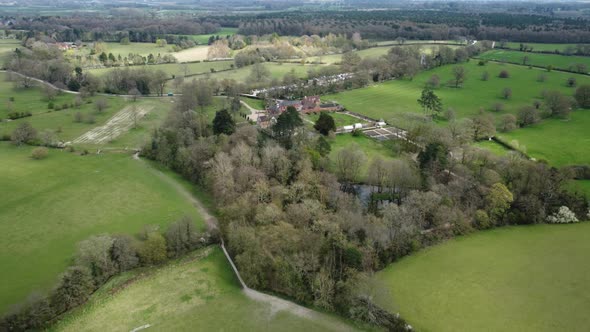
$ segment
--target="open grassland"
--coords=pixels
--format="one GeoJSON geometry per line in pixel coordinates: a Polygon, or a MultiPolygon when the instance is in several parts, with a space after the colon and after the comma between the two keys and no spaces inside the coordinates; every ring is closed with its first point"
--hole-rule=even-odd
{"type": "Polygon", "coordinates": [[[554,69],[560,69],[569,70],[572,65],[578,64],[584,64],[588,67],[590,67],[590,57],[580,56],[571,56],[552,54],[543,54],[497,49],[488,51],[480,55],[479,58],[487,60],[491,60],[510,63],[521,64],[545,67],[549,66],[553,66],[554,69]],[[528,57],[528,61],[524,63],[524,56],[528,57]]]}
{"type": "Polygon", "coordinates": [[[209,46],[197,46],[191,48],[180,51],[173,54],[173,56],[180,62],[201,61],[207,59],[209,48],[209,46]]]}
{"type": "MultiPolygon", "coordinates": [[[[379,46],[377,47],[373,47],[358,51],[354,51],[362,58],[376,58],[387,54],[388,52],[393,46],[379,46]]],[[[307,58],[306,61],[311,62],[320,62],[324,64],[336,64],[340,63],[342,58],[342,54],[329,54],[331,55],[316,56],[307,58]]],[[[431,54],[440,46],[436,45],[429,45],[409,44],[403,46],[411,46],[420,47],[421,53],[426,54],[431,54]]],[[[460,47],[460,46],[451,45],[450,47],[454,49],[460,47]]]]}
{"type": "MultiPolygon", "coordinates": [[[[159,54],[162,56],[173,52],[170,45],[163,47],[159,47],[154,43],[132,42],[127,45],[115,42],[107,42],[102,44],[107,48],[103,51],[107,54],[111,53],[116,57],[121,56],[122,58],[126,57],[130,54],[138,54],[146,57],[150,54],[156,56],[159,54]]],[[[94,47],[94,43],[87,43],[79,49],[74,49],[66,51],[66,54],[71,55],[88,55],[94,47]]],[[[96,54],[97,57],[99,54],[96,54]]]]}
{"type": "Polygon", "coordinates": [[[397,115],[405,113],[424,113],[417,102],[424,86],[431,76],[435,74],[439,76],[442,86],[434,91],[442,100],[443,110],[453,108],[458,118],[474,116],[482,108],[498,118],[503,114],[510,113],[516,113],[520,107],[532,104],[533,100],[542,100],[542,90],[557,90],[571,96],[576,89],[565,86],[567,78],[573,76],[577,78],[578,84],[586,84],[590,83],[590,77],[554,71],[548,72],[538,69],[532,69],[522,66],[508,64],[488,63],[484,66],[479,66],[476,61],[471,61],[462,65],[467,69],[467,78],[462,88],[455,88],[444,84],[453,77],[451,72],[453,65],[445,66],[420,73],[412,80],[394,80],[360,89],[351,90],[322,97],[326,100],[334,100],[341,104],[349,110],[374,118],[389,121],[397,115]],[[512,98],[505,100],[501,94],[504,88],[512,88],[512,98]],[[504,110],[499,112],[493,112],[492,108],[495,103],[500,103],[504,104],[504,110]],[[498,74],[503,70],[507,70],[511,76],[506,79],[499,78],[498,74]],[[484,71],[489,72],[489,81],[480,80],[484,71]],[[546,75],[546,80],[542,82],[537,81],[540,74],[546,75]]]}
{"type": "MultiPolygon", "coordinates": [[[[162,267],[133,271],[113,279],[93,296],[88,304],[68,315],[50,330],[59,331],[129,331],[137,327],[149,324],[149,329],[164,331],[192,330],[207,331],[330,331],[340,327],[347,327],[346,323],[335,317],[322,315],[318,318],[302,318],[285,311],[273,311],[268,304],[254,301],[245,295],[219,247],[208,247],[193,253],[187,257],[162,267]],[[134,278],[138,278],[129,283],[134,278]]],[[[352,330],[354,326],[348,326],[352,330]]]]}
{"type": "Polygon", "coordinates": [[[330,167],[333,172],[337,172],[337,160],[339,152],[345,149],[351,149],[354,145],[358,146],[365,155],[365,162],[361,170],[361,181],[366,181],[368,174],[368,167],[372,160],[379,157],[385,160],[391,160],[397,157],[393,144],[393,141],[380,142],[363,135],[354,137],[352,134],[340,134],[331,139],[328,140],[331,146],[331,151],[328,157],[330,160],[330,167]]]}
{"type": "Polygon", "coordinates": [[[223,27],[219,30],[219,31],[213,34],[195,35],[185,35],[190,38],[199,44],[207,44],[211,36],[219,36],[220,38],[233,35],[237,33],[238,29],[237,28],[223,27]]]}
{"type": "MultiPolygon", "coordinates": [[[[571,47],[575,48],[578,44],[568,44],[546,43],[529,43],[507,42],[504,47],[515,50],[520,50],[520,44],[526,45],[528,48],[532,48],[533,52],[537,51],[550,52],[564,52],[567,48],[571,48],[571,47]]],[[[498,43],[495,45],[499,45],[498,43]]]]}
{"type": "Polygon", "coordinates": [[[50,150],[47,159],[35,160],[30,158],[32,147],[15,147],[7,143],[1,143],[0,150],[2,165],[0,181],[0,243],[5,244],[0,254],[0,265],[2,269],[0,276],[0,312],[4,312],[9,305],[24,300],[32,290],[47,291],[56,281],[58,276],[70,263],[76,249],[76,243],[92,235],[104,233],[119,233],[136,234],[147,224],[159,225],[161,228],[185,215],[190,216],[203,229],[204,224],[192,205],[167,182],[156,176],[146,164],[134,160],[128,154],[107,154],[82,156],[60,150],[50,150]]]}
{"type": "Polygon", "coordinates": [[[496,155],[501,156],[506,156],[510,151],[502,145],[499,144],[493,141],[490,141],[486,140],[484,141],[480,141],[473,143],[473,146],[483,149],[489,150],[490,151],[496,155]]]}
{"type": "Polygon", "coordinates": [[[566,120],[554,119],[547,119],[535,125],[499,135],[504,141],[520,149],[538,160],[542,159],[547,161],[552,165],[558,166],[584,164],[590,164],[590,110],[577,110],[571,114],[570,119],[566,120]]]}
{"type": "MultiPolygon", "coordinates": [[[[187,63],[186,64],[176,63],[167,64],[147,65],[140,66],[118,67],[122,69],[127,68],[131,70],[144,69],[152,71],[156,71],[161,70],[168,74],[171,79],[174,76],[189,76],[199,74],[211,73],[211,69],[216,71],[230,69],[234,61],[211,61],[209,62],[187,63]]],[[[98,76],[102,76],[115,68],[99,68],[97,69],[90,69],[89,72],[98,76]]]]}
{"type": "Polygon", "coordinates": [[[590,222],[572,225],[545,225],[510,227],[480,232],[473,235],[457,238],[440,245],[426,249],[405,258],[376,274],[375,279],[378,289],[376,301],[391,311],[398,312],[420,331],[586,331],[590,323],[590,317],[587,313],[590,303],[587,288],[590,281],[590,266],[587,253],[590,249],[590,222]]]}
{"type": "Polygon", "coordinates": [[[20,40],[12,39],[0,39],[0,67],[3,67],[4,65],[5,60],[7,59],[11,52],[12,52],[17,48],[21,47],[21,42],[20,40]]]}
{"type": "MultiPolygon", "coordinates": [[[[340,128],[344,126],[351,125],[358,123],[367,123],[360,119],[351,116],[344,113],[333,112],[329,112],[329,114],[334,120],[337,128],[340,128]]],[[[305,115],[303,117],[315,123],[319,119],[320,113],[305,115]]]]}

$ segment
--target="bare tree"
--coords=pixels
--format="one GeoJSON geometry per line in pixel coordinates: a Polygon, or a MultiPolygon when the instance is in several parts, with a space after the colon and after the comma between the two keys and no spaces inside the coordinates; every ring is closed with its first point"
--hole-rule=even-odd
{"type": "Polygon", "coordinates": [[[457,88],[461,86],[464,82],[466,78],[467,74],[467,70],[462,66],[455,66],[452,68],[452,72],[454,79],[454,86],[457,88]]]}
{"type": "Polygon", "coordinates": [[[95,108],[98,113],[101,113],[109,107],[108,102],[105,98],[99,98],[101,99],[97,99],[94,103],[95,108]]]}

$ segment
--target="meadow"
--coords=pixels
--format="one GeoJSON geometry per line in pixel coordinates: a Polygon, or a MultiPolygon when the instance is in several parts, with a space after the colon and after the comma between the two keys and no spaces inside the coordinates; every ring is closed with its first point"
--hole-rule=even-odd
{"type": "Polygon", "coordinates": [[[0,276],[0,312],[5,312],[11,304],[22,301],[33,291],[44,292],[54,285],[58,276],[70,264],[76,249],[76,244],[92,235],[104,233],[119,234],[136,234],[141,231],[144,225],[152,224],[163,228],[185,215],[190,216],[200,228],[204,229],[204,223],[190,202],[169,183],[154,175],[154,171],[144,163],[133,160],[129,154],[94,154],[83,156],[63,150],[50,150],[47,159],[34,160],[30,157],[32,146],[16,147],[8,143],[0,143],[3,170],[0,175],[0,242],[5,244],[0,254],[0,262],[3,272],[0,276]]]}
{"type": "Polygon", "coordinates": [[[238,28],[225,27],[221,27],[219,31],[213,34],[193,35],[185,35],[190,38],[199,44],[207,44],[211,36],[217,36],[224,37],[233,35],[237,33],[238,32],[238,28]]]}
{"type": "Polygon", "coordinates": [[[534,125],[507,133],[499,133],[498,136],[506,142],[525,152],[535,159],[548,161],[551,165],[560,166],[571,165],[590,164],[590,155],[588,147],[590,146],[590,135],[588,131],[590,127],[590,110],[578,110],[571,113],[570,118],[566,120],[558,119],[546,119],[534,125]]]}
{"type": "Polygon", "coordinates": [[[579,85],[590,83],[590,77],[554,71],[550,72],[538,69],[515,65],[490,62],[483,66],[479,66],[477,62],[472,60],[463,65],[467,71],[467,78],[461,88],[457,88],[444,84],[452,78],[452,72],[453,65],[445,66],[422,72],[411,80],[405,79],[394,80],[360,89],[350,90],[335,94],[323,96],[324,100],[334,100],[342,105],[347,109],[374,118],[389,121],[399,115],[406,113],[415,113],[424,114],[417,101],[423,88],[431,76],[437,74],[440,78],[441,86],[434,91],[442,100],[443,110],[450,108],[454,110],[458,119],[477,115],[481,108],[497,118],[504,114],[517,112],[520,107],[531,104],[536,100],[542,100],[542,90],[556,90],[568,95],[573,95],[575,88],[566,87],[566,80],[570,77],[576,77],[579,85]],[[502,97],[503,88],[512,88],[512,96],[509,100],[502,97]],[[504,107],[503,111],[497,112],[492,111],[494,103],[502,103],[504,107]],[[507,70],[510,74],[510,78],[498,78],[499,73],[503,70],[507,70]],[[484,82],[481,77],[483,72],[489,72],[489,80],[484,82]],[[538,77],[542,74],[547,78],[544,82],[539,82],[538,77]]]}
{"type": "MultiPolygon", "coordinates": [[[[376,58],[381,56],[386,55],[391,48],[397,45],[390,45],[388,46],[380,46],[368,48],[363,50],[355,51],[361,58],[376,58]]],[[[338,64],[341,62],[342,54],[329,54],[331,55],[316,56],[307,58],[306,61],[314,63],[316,62],[320,62],[324,64],[338,64]]],[[[401,46],[419,45],[421,53],[426,54],[432,54],[434,50],[438,49],[439,45],[434,45],[428,44],[422,45],[418,43],[410,43],[401,46]]],[[[447,46],[453,49],[460,47],[455,45],[449,45],[447,46]]]]}
{"type": "Polygon", "coordinates": [[[0,67],[4,66],[4,63],[10,54],[12,52],[17,48],[21,47],[21,42],[20,40],[12,39],[0,39],[0,67]]]}
{"type": "MultiPolygon", "coordinates": [[[[131,70],[144,69],[152,71],[156,71],[161,70],[168,74],[171,79],[174,76],[189,76],[201,74],[211,73],[211,69],[216,71],[230,69],[234,62],[232,61],[213,61],[209,62],[196,62],[183,64],[177,63],[150,65],[123,67],[121,68],[128,68],[131,70]]],[[[113,70],[113,68],[99,68],[95,69],[89,69],[88,72],[100,77],[113,70]]]]}
{"type": "Polygon", "coordinates": [[[400,313],[416,330],[425,331],[586,331],[590,321],[587,310],[590,306],[590,299],[587,295],[587,286],[590,282],[590,268],[586,254],[590,249],[590,222],[572,225],[545,225],[504,227],[454,239],[403,258],[375,275],[375,300],[389,310],[400,313]]]}
{"type": "Polygon", "coordinates": [[[87,304],[63,317],[50,331],[127,331],[150,323],[149,329],[160,330],[242,331],[319,331],[355,330],[355,327],[334,316],[319,314],[315,317],[303,318],[285,311],[273,311],[269,304],[255,301],[245,295],[223,254],[220,248],[212,246],[193,252],[189,256],[161,267],[132,271],[112,279],[96,293],[87,304]]]}
{"type": "Polygon", "coordinates": [[[533,52],[537,51],[550,52],[557,52],[561,53],[566,51],[567,48],[574,48],[579,44],[574,44],[542,43],[530,43],[506,42],[504,47],[515,50],[519,50],[521,44],[525,45],[529,48],[533,48],[533,52]]]}
{"type": "Polygon", "coordinates": [[[477,57],[486,60],[491,60],[524,65],[523,60],[525,56],[529,58],[525,65],[545,67],[552,65],[554,69],[560,69],[569,70],[571,66],[579,63],[584,64],[589,68],[590,66],[590,57],[580,56],[571,56],[552,54],[544,54],[496,49],[485,52],[477,57]]]}
{"type": "MultiPolygon", "coordinates": [[[[341,127],[349,125],[353,125],[357,123],[367,123],[362,120],[343,113],[333,112],[328,113],[334,120],[337,128],[341,128],[341,127]]],[[[315,123],[319,118],[320,114],[318,113],[312,114],[304,115],[304,118],[315,123]]]]}

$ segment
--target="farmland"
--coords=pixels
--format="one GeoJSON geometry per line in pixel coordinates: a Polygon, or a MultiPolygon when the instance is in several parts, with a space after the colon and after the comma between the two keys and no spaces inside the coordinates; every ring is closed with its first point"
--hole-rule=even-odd
{"type": "Polygon", "coordinates": [[[487,60],[491,60],[510,63],[532,65],[542,67],[553,66],[553,68],[558,69],[569,70],[571,66],[578,64],[582,64],[586,65],[586,68],[590,67],[590,57],[580,56],[569,56],[553,54],[543,54],[505,50],[499,50],[497,49],[488,51],[480,55],[479,58],[487,60]],[[525,56],[528,58],[526,63],[523,61],[525,56]]]}
{"type": "Polygon", "coordinates": [[[37,161],[30,158],[32,147],[15,147],[3,142],[0,146],[3,170],[0,174],[0,185],[3,189],[0,193],[0,242],[4,244],[0,257],[0,265],[4,268],[0,278],[0,311],[4,312],[9,305],[23,300],[32,290],[47,291],[56,281],[57,277],[71,262],[75,249],[76,243],[90,236],[105,232],[135,234],[141,230],[143,225],[152,224],[162,227],[187,214],[203,228],[203,222],[190,203],[177,193],[174,187],[154,175],[147,166],[132,159],[130,155],[122,154],[80,155],[52,149],[46,159],[37,161]]]}
{"type": "Polygon", "coordinates": [[[504,47],[514,50],[519,50],[521,44],[525,45],[529,48],[532,48],[533,52],[537,51],[548,52],[554,52],[558,51],[559,53],[563,53],[569,48],[574,48],[579,44],[568,44],[546,43],[530,43],[526,42],[524,43],[510,42],[506,42],[504,47]]]}
{"type": "Polygon", "coordinates": [[[480,331],[484,330],[503,331],[584,331],[590,322],[586,309],[590,306],[590,300],[586,295],[586,287],[590,281],[590,267],[587,263],[587,253],[590,248],[590,222],[574,225],[546,225],[511,227],[481,232],[476,234],[451,240],[443,244],[420,251],[393,264],[376,275],[377,302],[394,311],[398,310],[419,331],[480,331]]]}
{"type": "MultiPolygon", "coordinates": [[[[213,61],[209,62],[201,62],[182,64],[177,63],[137,66],[128,67],[129,69],[134,70],[142,68],[147,70],[154,71],[161,70],[167,73],[170,77],[177,76],[188,76],[209,73],[211,73],[211,69],[216,71],[230,69],[234,61],[213,61]]],[[[114,68],[100,68],[98,69],[91,69],[89,72],[98,76],[102,76],[112,70],[114,68]]]]}
{"type": "Polygon", "coordinates": [[[565,83],[568,77],[575,76],[579,84],[586,84],[590,82],[590,77],[560,72],[547,72],[537,69],[532,69],[522,66],[508,64],[488,63],[484,66],[479,66],[474,60],[463,65],[467,71],[467,78],[461,89],[447,86],[443,83],[452,78],[451,70],[454,66],[445,66],[420,73],[412,80],[394,80],[360,89],[351,90],[323,97],[327,100],[334,100],[341,104],[349,110],[377,119],[381,118],[387,121],[398,115],[405,113],[422,113],[417,101],[423,88],[430,77],[434,74],[439,75],[442,85],[434,92],[442,99],[443,109],[451,108],[455,111],[458,118],[475,116],[481,107],[496,117],[508,113],[516,113],[520,107],[531,104],[535,100],[542,100],[541,94],[543,90],[555,90],[560,91],[567,95],[572,95],[575,89],[567,87],[565,83]],[[506,100],[501,95],[501,91],[508,86],[513,92],[512,98],[506,100]],[[502,103],[505,110],[498,112],[491,112],[492,106],[496,103],[502,103]],[[510,78],[504,79],[497,76],[503,70],[507,70],[510,74],[510,78]],[[489,81],[481,80],[482,72],[489,72],[489,81]],[[541,83],[538,79],[540,74],[545,75],[546,80],[541,83]]]}
{"type": "Polygon", "coordinates": [[[224,37],[230,35],[236,34],[238,30],[237,28],[223,27],[219,30],[219,31],[213,34],[195,35],[185,35],[190,38],[199,44],[207,44],[210,37],[213,36],[217,36],[224,37]]]}
{"type": "Polygon", "coordinates": [[[269,330],[294,331],[309,330],[354,330],[355,328],[335,317],[319,314],[317,318],[302,318],[285,311],[274,312],[268,304],[254,301],[245,295],[220,249],[216,247],[209,247],[193,253],[190,256],[162,267],[127,273],[112,280],[93,296],[89,303],[66,317],[51,330],[58,331],[78,331],[82,329],[86,331],[128,331],[145,324],[150,324],[150,329],[161,330],[248,330],[252,331],[269,330]],[[139,274],[139,279],[133,280],[139,274]],[[114,288],[119,290],[113,293],[114,288]]]}
{"type": "MultiPolygon", "coordinates": [[[[362,58],[375,58],[384,55],[386,55],[392,46],[380,46],[376,47],[373,47],[355,52],[362,58]]],[[[326,64],[336,64],[340,63],[343,54],[330,54],[332,55],[327,55],[311,57],[306,59],[306,61],[314,63],[319,62],[326,64]]],[[[427,54],[431,54],[440,46],[436,45],[427,44],[423,45],[416,43],[411,43],[403,46],[413,46],[420,47],[421,53],[427,54]]],[[[460,47],[460,46],[451,45],[447,47],[454,49],[460,47]]]]}

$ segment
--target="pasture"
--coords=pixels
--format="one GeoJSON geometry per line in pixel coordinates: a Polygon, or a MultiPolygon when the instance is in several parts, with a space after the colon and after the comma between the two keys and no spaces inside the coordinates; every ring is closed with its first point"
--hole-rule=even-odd
{"type": "Polygon", "coordinates": [[[4,66],[4,63],[12,51],[13,52],[16,48],[23,47],[21,46],[21,42],[20,40],[12,39],[0,39],[0,66],[4,66]]]}
{"type": "MultiPolygon", "coordinates": [[[[212,68],[215,71],[230,69],[233,64],[233,61],[212,61],[208,62],[180,63],[149,65],[124,67],[120,67],[120,69],[129,68],[130,70],[145,69],[151,71],[156,71],[161,70],[168,74],[171,79],[174,76],[192,76],[202,74],[211,73],[212,68]]],[[[100,77],[115,69],[113,68],[100,68],[96,69],[89,69],[88,72],[100,77]]]]}
{"type": "Polygon", "coordinates": [[[570,118],[566,120],[558,119],[546,119],[539,123],[532,126],[523,128],[507,133],[501,133],[497,135],[508,143],[520,149],[536,159],[548,161],[551,165],[560,166],[586,164],[590,164],[590,152],[588,148],[590,145],[590,135],[588,131],[590,127],[590,110],[578,110],[571,113],[570,118]]]}
{"type": "Polygon", "coordinates": [[[0,265],[3,271],[0,275],[0,312],[5,312],[11,304],[22,301],[33,291],[44,292],[54,285],[58,276],[69,265],[76,250],[76,244],[92,235],[108,232],[114,234],[138,234],[144,225],[153,224],[163,228],[185,215],[190,216],[201,229],[205,225],[190,202],[170,184],[154,174],[147,164],[133,160],[129,154],[81,155],[60,150],[50,150],[47,159],[34,160],[30,157],[33,147],[16,147],[8,143],[0,143],[3,168],[0,177],[0,242],[5,245],[0,254],[0,265]]]}
{"type": "Polygon", "coordinates": [[[590,306],[587,287],[590,282],[590,266],[587,255],[590,248],[590,222],[570,225],[545,225],[504,227],[454,239],[403,258],[375,275],[375,301],[391,311],[398,312],[419,331],[585,331],[590,322],[587,310],[590,306]]]}
{"type": "Polygon", "coordinates": [[[452,72],[453,65],[444,66],[420,73],[411,80],[403,79],[372,85],[365,88],[350,90],[335,94],[323,96],[324,100],[334,100],[342,105],[348,110],[374,118],[389,121],[399,115],[406,113],[424,113],[417,101],[426,83],[432,75],[438,75],[442,85],[433,92],[441,98],[444,110],[451,108],[455,111],[457,118],[462,118],[474,116],[482,109],[497,118],[506,113],[516,113],[520,107],[532,104],[534,100],[542,100],[542,90],[556,90],[571,96],[576,89],[565,86],[567,78],[575,76],[579,85],[590,83],[590,77],[554,71],[548,72],[543,70],[508,64],[503,64],[490,62],[483,66],[479,66],[476,61],[471,60],[463,65],[467,71],[467,78],[460,89],[444,84],[453,77],[452,72]],[[502,97],[503,88],[511,88],[512,96],[509,100],[502,97]],[[494,103],[502,103],[504,109],[499,112],[492,111],[494,103]],[[510,74],[510,78],[499,78],[498,74],[503,70],[507,70],[510,74]],[[483,72],[487,72],[489,76],[487,82],[481,79],[483,72]],[[543,83],[537,79],[542,73],[546,78],[543,83]]]}
{"type": "MultiPolygon", "coordinates": [[[[329,114],[334,120],[337,128],[358,123],[367,123],[360,119],[351,116],[344,113],[334,112],[329,112],[329,114]]],[[[304,118],[315,123],[319,118],[319,113],[315,113],[317,114],[312,114],[304,115],[304,118]]]]}
{"type": "Polygon", "coordinates": [[[551,66],[555,69],[560,69],[569,70],[574,64],[582,64],[586,65],[586,68],[590,68],[590,57],[580,56],[571,56],[552,54],[544,54],[496,49],[485,52],[477,57],[486,60],[490,60],[525,65],[530,65],[544,67],[551,66]],[[526,56],[528,58],[526,62],[524,61],[526,56]]]}
{"type": "MultiPolygon", "coordinates": [[[[565,53],[567,49],[575,49],[578,44],[570,44],[564,43],[566,44],[550,43],[532,43],[524,42],[526,43],[510,42],[506,42],[504,47],[514,50],[520,50],[520,44],[526,45],[528,48],[532,48],[533,52],[539,51],[546,52],[565,53]]],[[[499,45],[498,43],[495,45],[499,45]]]]}
{"type": "Polygon", "coordinates": [[[95,294],[87,304],[67,315],[50,330],[55,331],[129,331],[137,327],[149,324],[149,329],[159,330],[242,331],[320,331],[354,330],[356,328],[334,316],[319,314],[315,317],[303,318],[286,311],[274,311],[269,304],[258,302],[247,297],[240,286],[220,248],[211,246],[192,253],[186,257],[161,267],[137,270],[113,278],[95,294]]]}
{"type": "MultiPolygon", "coordinates": [[[[387,54],[389,50],[393,47],[399,45],[391,45],[389,46],[381,46],[368,48],[363,50],[355,51],[361,58],[376,58],[387,54]]],[[[331,55],[316,56],[307,58],[306,61],[313,63],[320,62],[324,64],[339,64],[342,58],[342,54],[329,54],[331,55]]],[[[402,46],[415,46],[420,48],[420,52],[424,54],[432,54],[437,48],[438,50],[439,45],[435,45],[427,44],[423,45],[416,43],[409,43],[411,44],[401,45],[402,46]]],[[[461,46],[451,45],[447,47],[454,49],[461,46]]]]}
{"type": "Polygon", "coordinates": [[[212,34],[194,35],[185,35],[189,38],[190,38],[199,44],[207,44],[211,36],[215,36],[224,37],[233,35],[237,33],[239,28],[223,27],[217,32],[212,34]]]}

